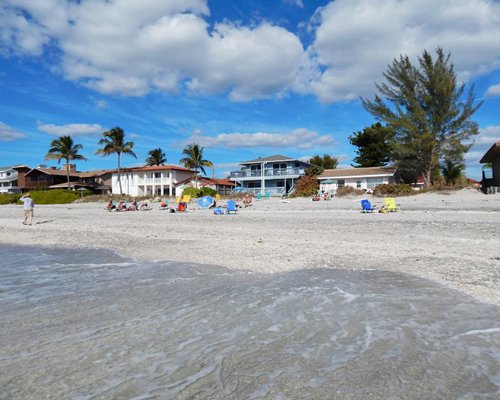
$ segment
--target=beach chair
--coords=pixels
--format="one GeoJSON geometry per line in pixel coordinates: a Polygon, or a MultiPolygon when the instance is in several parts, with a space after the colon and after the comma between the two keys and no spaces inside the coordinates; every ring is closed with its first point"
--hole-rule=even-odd
{"type": "Polygon", "coordinates": [[[220,194],[216,194],[215,197],[216,200],[221,200],[221,198],[220,194]]]}
{"type": "Polygon", "coordinates": [[[395,212],[399,211],[399,208],[394,199],[389,197],[385,199],[385,206],[388,210],[390,212],[395,212]]]}
{"type": "Polygon", "coordinates": [[[262,200],[262,195],[260,192],[256,194],[256,200],[262,200]]]}
{"type": "Polygon", "coordinates": [[[264,199],[266,200],[270,199],[270,197],[271,193],[269,192],[265,192],[264,199]]]}
{"type": "Polygon", "coordinates": [[[188,203],[182,201],[178,203],[176,212],[183,212],[187,211],[187,205],[188,203]]]}
{"type": "Polygon", "coordinates": [[[365,199],[363,199],[359,202],[361,202],[362,212],[365,213],[372,213],[375,209],[376,207],[371,204],[369,200],[365,199]]]}
{"type": "Polygon", "coordinates": [[[176,203],[180,203],[182,198],[181,196],[177,196],[175,201],[176,203]]]}
{"type": "Polygon", "coordinates": [[[234,200],[227,200],[227,214],[231,214],[234,213],[234,215],[237,211],[236,204],[234,200]]]}
{"type": "Polygon", "coordinates": [[[191,196],[189,195],[184,195],[182,199],[182,202],[186,203],[186,204],[190,202],[191,198],[191,196]]]}

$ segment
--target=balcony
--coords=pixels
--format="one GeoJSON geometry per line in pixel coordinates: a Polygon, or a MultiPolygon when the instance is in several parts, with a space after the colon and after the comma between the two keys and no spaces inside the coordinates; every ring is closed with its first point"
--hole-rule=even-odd
{"type": "MultiPolygon", "coordinates": [[[[300,176],[304,174],[304,170],[300,168],[288,168],[284,169],[264,169],[264,178],[273,177],[278,177],[282,178],[287,177],[296,177],[300,176]]],[[[236,179],[245,178],[250,178],[257,179],[262,178],[262,170],[244,170],[240,171],[232,171],[229,176],[236,179]]]]}
{"type": "Polygon", "coordinates": [[[158,185],[156,186],[165,185],[170,185],[171,181],[172,180],[168,177],[165,177],[161,178],[138,178],[138,185],[158,185]]]}

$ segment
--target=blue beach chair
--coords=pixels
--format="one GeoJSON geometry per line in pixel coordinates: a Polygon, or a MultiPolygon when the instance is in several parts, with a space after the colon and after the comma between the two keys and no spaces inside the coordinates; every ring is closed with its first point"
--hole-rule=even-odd
{"type": "Polygon", "coordinates": [[[256,194],[256,200],[262,200],[262,195],[260,192],[256,194]]]}
{"type": "Polygon", "coordinates": [[[238,212],[237,211],[236,204],[234,200],[227,200],[227,213],[229,214],[238,212]]]}
{"type": "Polygon", "coordinates": [[[362,211],[364,213],[372,213],[375,209],[376,207],[371,205],[370,201],[366,199],[362,199],[361,201],[362,211]]]}

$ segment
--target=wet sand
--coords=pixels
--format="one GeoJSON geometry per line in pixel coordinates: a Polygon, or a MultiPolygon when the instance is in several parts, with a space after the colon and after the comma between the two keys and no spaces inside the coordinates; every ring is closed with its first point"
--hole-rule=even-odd
{"type": "MultiPolygon", "coordinates": [[[[222,266],[235,269],[272,273],[307,268],[338,268],[355,270],[372,269],[407,273],[438,282],[459,290],[485,302],[500,305],[500,195],[486,195],[470,190],[446,193],[430,193],[395,199],[401,207],[401,212],[386,214],[360,214],[359,198],[336,198],[329,201],[313,202],[307,199],[290,199],[287,203],[276,199],[254,201],[252,207],[240,209],[236,215],[215,215],[209,210],[199,210],[194,202],[190,204],[188,212],[172,214],[158,209],[159,203],[153,203],[153,210],[148,212],[106,212],[103,203],[84,203],[64,205],[36,205],[34,226],[22,226],[22,206],[9,205],[0,207],[0,243],[108,249],[139,260],[164,260],[222,266]]],[[[383,199],[372,198],[372,202],[381,206],[383,199]]]]}

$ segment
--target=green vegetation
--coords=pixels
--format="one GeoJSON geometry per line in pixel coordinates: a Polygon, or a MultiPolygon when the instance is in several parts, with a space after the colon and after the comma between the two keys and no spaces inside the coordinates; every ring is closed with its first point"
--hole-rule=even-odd
{"type": "Polygon", "coordinates": [[[182,154],[186,156],[179,161],[185,168],[194,169],[195,171],[193,179],[196,180],[200,169],[205,175],[207,175],[204,167],[211,167],[214,165],[211,161],[203,159],[203,155],[204,147],[200,147],[197,143],[192,143],[194,144],[187,145],[182,154]]]}
{"type": "Polygon", "coordinates": [[[344,187],[340,187],[336,190],[335,195],[337,197],[341,197],[351,195],[361,195],[365,193],[364,191],[360,189],[354,188],[351,186],[342,186],[344,187]]]}
{"type": "Polygon", "coordinates": [[[413,65],[407,55],[393,61],[384,74],[386,82],[377,85],[377,89],[386,101],[377,94],[373,101],[361,98],[364,108],[394,132],[392,159],[398,167],[414,170],[415,175],[423,175],[425,188],[431,186],[433,173],[443,161],[461,162],[470,145],[465,143],[470,142],[470,138],[478,134],[478,124],[470,119],[483,102],[474,104],[473,86],[469,91],[467,98],[463,98],[465,84],[458,85],[454,67],[450,60],[450,54],[446,55],[442,48],[438,48],[435,60],[426,49],[418,60],[418,66],[413,65]]]}
{"type": "Polygon", "coordinates": [[[120,195],[124,194],[123,193],[121,179],[121,154],[127,154],[137,158],[135,154],[132,150],[134,143],[132,142],[125,142],[125,133],[121,127],[115,127],[110,130],[103,132],[102,136],[104,137],[99,140],[99,145],[103,146],[102,148],[97,150],[95,154],[100,154],[104,156],[108,156],[112,154],[117,154],[117,158],[118,162],[117,167],[117,172],[120,191],[120,195]]]}
{"type": "Polygon", "coordinates": [[[353,161],[357,164],[356,167],[375,167],[384,166],[388,164],[390,160],[391,151],[392,147],[391,142],[394,136],[394,131],[390,128],[378,122],[366,128],[361,131],[356,132],[349,136],[349,142],[358,148],[356,151],[357,157],[355,157],[353,161]]]}
{"type": "Polygon", "coordinates": [[[163,152],[161,148],[157,148],[148,152],[148,156],[145,161],[147,166],[159,166],[164,165],[167,161],[165,153],[163,152]]]}
{"type": "MultiPolygon", "coordinates": [[[[93,193],[87,190],[82,192],[62,189],[56,189],[58,190],[36,191],[30,191],[30,196],[36,204],[64,204],[71,203],[82,198],[82,196],[87,196],[93,193]]],[[[19,199],[23,194],[0,194],[0,205],[7,204],[21,204],[19,199]]]]}
{"type": "Polygon", "coordinates": [[[182,195],[188,195],[192,197],[192,198],[196,198],[206,196],[210,196],[215,197],[216,193],[218,193],[214,189],[207,187],[200,188],[200,189],[192,187],[188,187],[183,190],[182,195]]]}
{"type": "Polygon", "coordinates": [[[404,184],[382,184],[374,187],[373,194],[376,196],[406,196],[415,195],[417,192],[411,188],[411,186],[404,184]]]}
{"type": "Polygon", "coordinates": [[[46,160],[53,159],[58,160],[59,164],[62,158],[66,160],[66,170],[67,174],[68,190],[70,186],[69,165],[72,160],[87,160],[86,158],[78,153],[83,147],[81,144],[74,144],[73,139],[69,136],[62,136],[57,139],[52,140],[50,146],[49,150],[45,157],[46,160]]]}
{"type": "Polygon", "coordinates": [[[292,197],[308,197],[318,192],[319,188],[319,183],[316,175],[306,175],[301,177],[296,181],[295,186],[295,190],[292,197]]]}
{"type": "Polygon", "coordinates": [[[324,156],[317,155],[313,156],[309,161],[309,163],[321,168],[322,169],[320,173],[325,169],[336,169],[338,165],[338,160],[336,157],[326,154],[322,155],[324,156]]]}

